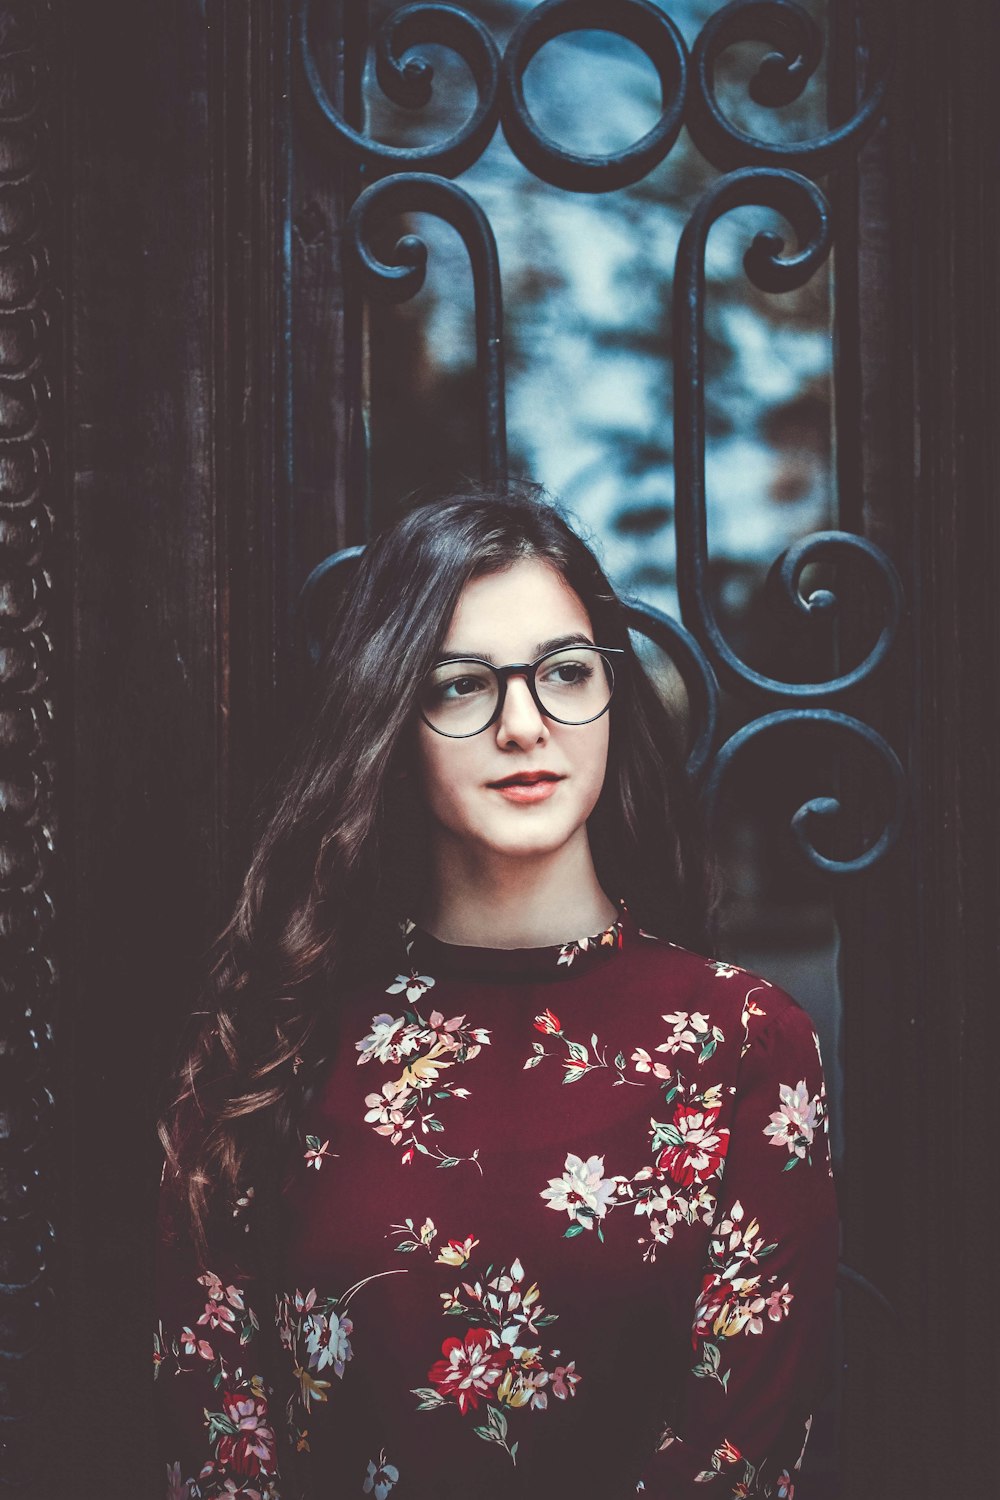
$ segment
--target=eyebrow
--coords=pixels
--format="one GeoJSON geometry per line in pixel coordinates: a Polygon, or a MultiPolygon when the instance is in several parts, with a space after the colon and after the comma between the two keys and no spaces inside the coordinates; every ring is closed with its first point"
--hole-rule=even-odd
{"type": "MultiPolygon", "coordinates": [[[[581,631],[537,643],[532,654],[532,661],[550,652],[575,645],[583,645],[594,646],[594,642],[581,631]]],[[[439,664],[453,658],[470,657],[477,658],[496,666],[494,658],[487,652],[455,648],[444,651],[436,660],[435,664],[439,664]]]]}

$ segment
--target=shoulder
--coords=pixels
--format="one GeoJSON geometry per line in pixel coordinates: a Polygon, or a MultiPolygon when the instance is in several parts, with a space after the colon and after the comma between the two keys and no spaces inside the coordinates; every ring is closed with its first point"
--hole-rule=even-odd
{"type": "Polygon", "coordinates": [[[740,1036],[740,1057],[752,1046],[764,1054],[778,1048],[819,1050],[816,1031],[808,1011],[786,990],[757,972],[722,959],[714,959],[639,928],[637,947],[637,964],[644,977],[650,980],[675,1015],[696,1016],[710,1028],[717,1027],[727,1036],[740,1036]]]}

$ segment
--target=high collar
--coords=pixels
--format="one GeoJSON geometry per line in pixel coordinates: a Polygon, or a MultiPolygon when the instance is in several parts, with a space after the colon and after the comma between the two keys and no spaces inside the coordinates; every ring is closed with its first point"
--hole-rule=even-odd
{"type": "Polygon", "coordinates": [[[612,960],[635,941],[639,927],[620,899],[619,915],[610,925],[598,933],[569,939],[564,943],[528,948],[496,948],[471,946],[444,942],[409,920],[400,923],[411,972],[429,976],[504,982],[513,980],[556,981],[577,976],[612,960]]]}

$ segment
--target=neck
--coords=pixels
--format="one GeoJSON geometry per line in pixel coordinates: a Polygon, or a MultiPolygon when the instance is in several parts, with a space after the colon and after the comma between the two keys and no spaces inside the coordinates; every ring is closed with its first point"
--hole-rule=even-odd
{"type": "Polygon", "coordinates": [[[439,844],[435,850],[435,874],[427,897],[414,916],[420,926],[444,942],[475,947],[526,948],[558,944],[581,932],[598,932],[617,917],[617,909],[599,883],[584,828],[560,850],[538,858],[490,857],[488,851],[470,852],[466,844],[439,844]]]}

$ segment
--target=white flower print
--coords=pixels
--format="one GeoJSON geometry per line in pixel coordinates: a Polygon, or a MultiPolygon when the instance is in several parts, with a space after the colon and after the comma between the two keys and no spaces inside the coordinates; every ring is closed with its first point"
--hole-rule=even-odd
{"type": "Polygon", "coordinates": [[[591,1229],[597,1219],[603,1219],[621,1184],[627,1184],[627,1179],[620,1176],[604,1178],[604,1156],[592,1155],[585,1161],[573,1153],[566,1155],[563,1176],[549,1180],[549,1186],[540,1192],[540,1196],[548,1201],[549,1207],[557,1211],[566,1211],[576,1227],[591,1229]]]}
{"type": "Polygon", "coordinates": [[[412,1002],[417,1000],[429,989],[435,984],[434,977],[412,973],[408,975],[398,975],[395,981],[387,987],[386,993],[394,994],[404,992],[408,1000],[412,1002]]]}
{"type": "Polygon", "coordinates": [[[729,964],[723,961],[717,961],[713,960],[708,962],[708,967],[714,969],[716,977],[725,978],[729,978],[737,974],[745,971],[735,965],[729,964]]]}
{"type": "Polygon", "coordinates": [[[819,1095],[810,1097],[805,1080],[801,1079],[793,1088],[789,1085],[779,1085],[780,1109],[770,1114],[770,1123],[763,1128],[763,1133],[771,1138],[771,1145],[786,1147],[793,1160],[786,1164],[786,1169],[797,1164],[796,1160],[811,1160],[810,1150],[818,1120],[819,1095]]]}
{"type": "Polygon", "coordinates": [[[675,1011],[662,1016],[672,1029],[672,1035],[664,1042],[656,1047],[656,1051],[671,1054],[682,1052],[694,1053],[697,1048],[699,1064],[712,1056],[719,1042],[724,1041],[724,1034],[718,1026],[710,1025],[708,1016],[700,1012],[675,1011]]]}
{"type": "Polygon", "coordinates": [[[385,1064],[396,1064],[405,1056],[409,1055],[417,1049],[417,1038],[407,1026],[406,1017],[393,1017],[386,1012],[372,1017],[372,1031],[355,1045],[360,1054],[357,1061],[359,1066],[374,1059],[385,1064]]]}
{"type": "Polygon", "coordinates": [[[353,1357],[353,1351],[349,1338],[354,1326],[352,1320],[333,1311],[328,1315],[313,1313],[304,1323],[305,1346],[310,1356],[310,1367],[319,1371],[331,1365],[336,1375],[342,1380],[346,1363],[353,1357]]]}

